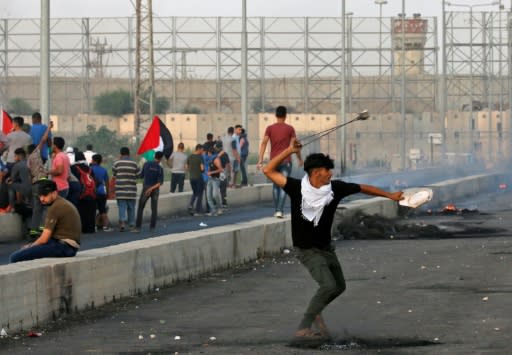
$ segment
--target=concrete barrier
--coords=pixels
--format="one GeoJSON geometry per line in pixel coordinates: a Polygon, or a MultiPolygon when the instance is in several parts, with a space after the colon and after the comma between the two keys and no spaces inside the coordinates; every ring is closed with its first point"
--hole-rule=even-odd
{"type": "Polygon", "coordinates": [[[23,223],[22,218],[19,214],[13,213],[5,213],[0,215],[0,242],[4,242],[22,240],[25,236],[23,223]]]}
{"type": "MultiPolygon", "coordinates": [[[[227,199],[230,207],[247,206],[260,202],[268,201],[272,200],[272,184],[257,184],[239,189],[227,189],[227,199]]],[[[190,199],[192,195],[192,191],[187,191],[180,193],[169,193],[169,187],[167,182],[167,186],[162,187],[160,197],[159,195],[158,216],[165,216],[186,214],[190,199]]],[[[25,235],[25,227],[20,216],[21,215],[8,213],[6,214],[0,214],[0,242],[17,241],[24,239],[25,235]]],[[[118,207],[115,199],[107,201],[109,219],[115,227],[118,220],[118,207]]],[[[149,220],[151,212],[149,202],[143,213],[143,220],[149,220]]],[[[141,187],[139,186],[139,195],[141,187]]]]}
{"type": "Polygon", "coordinates": [[[118,298],[143,293],[158,287],[172,284],[180,280],[186,280],[194,278],[201,274],[253,260],[260,256],[277,253],[285,246],[291,246],[291,226],[287,221],[273,218],[268,218],[230,226],[212,228],[205,232],[191,232],[157,237],[104,248],[79,252],[75,258],[49,258],[0,266],[0,326],[11,331],[31,328],[69,312],[95,307],[118,298]]]}
{"type": "MultiPolygon", "coordinates": [[[[146,292],[155,288],[194,278],[201,274],[253,260],[260,256],[277,253],[284,247],[291,247],[291,226],[288,219],[265,218],[255,221],[191,232],[167,235],[78,253],[74,258],[48,258],[0,266],[0,326],[10,331],[16,331],[37,326],[47,321],[68,313],[98,306],[119,298],[146,292]]],[[[496,173],[450,181],[432,186],[434,193],[432,204],[442,203],[446,200],[470,195],[472,191],[490,191],[495,189],[500,178],[496,173]],[[450,196],[442,197],[443,192],[450,196]]],[[[335,220],[335,226],[346,215],[359,210],[369,214],[396,215],[397,203],[383,198],[373,198],[340,205],[335,220]]],[[[245,188],[240,190],[243,194],[249,191],[245,188]]],[[[241,203],[246,203],[241,196],[241,203]]]]}

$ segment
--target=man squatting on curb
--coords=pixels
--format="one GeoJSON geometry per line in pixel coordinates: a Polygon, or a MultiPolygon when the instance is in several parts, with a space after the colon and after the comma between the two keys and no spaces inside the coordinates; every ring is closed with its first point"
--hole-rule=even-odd
{"type": "Polygon", "coordinates": [[[263,169],[264,174],[273,182],[282,188],[290,196],[291,208],[292,240],[298,254],[298,258],[319,285],[318,290],[311,300],[295,335],[297,339],[311,340],[329,337],[328,331],[321,314],[325,307],[345,290],[346,286],[341,266],[335,252],[335,248],[331,241],[331,229],[336,209],[341,199],[349,195],[361,192],[369,195],[385,197],[398,202],[402,197],[402,191],[390,193],[370,185],[348,183],[343,181],[331,180],[334,166],[333,161],[329,156],[321,153],[315,153],[308,156],[304,163],[305,176],[301,180],[283,175],[277,169],[282,162],[294,153],[299,153],[302,146],[297,140],[293,139],[289,147],[284,150],[270,161],[263,169]],[[316,333],[311,329],[314,322],[321,334],[316,333]]]}

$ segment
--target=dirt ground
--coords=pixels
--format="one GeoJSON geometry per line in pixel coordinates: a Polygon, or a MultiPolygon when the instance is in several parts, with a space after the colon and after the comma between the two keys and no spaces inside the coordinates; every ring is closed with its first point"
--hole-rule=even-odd
{"type": "Polygon", "coordinates": [[[447,214],[419,212],[401,220],[403,224],[435,226],[444,232],[423,235],[419,238],[410,235],[402,238],[391,235],[379,239],[353,240],[338,240],[336,244],[347,282],[347,291],[324,310],[324,316],[335,338],[331,343],[315,344],[310,348],[289,347],[292,335],[315,288],[314,283],[292,253],[264,259],[232,269],[204,276],[200,279],[154,290],[150,294],[121,300],[94,310],[72,314],[32,331],[43,333],[40,337],[27,337],[28,330],[0,340],[0,354],[78,354],[87,353],[110,354],[313,354],[332,353],[363,354],[512,354],[511,330],[512,292],[512,241],[511,194],[503,193],[464,201],[460,207],[477,209],[478,213],[447,214]]]}

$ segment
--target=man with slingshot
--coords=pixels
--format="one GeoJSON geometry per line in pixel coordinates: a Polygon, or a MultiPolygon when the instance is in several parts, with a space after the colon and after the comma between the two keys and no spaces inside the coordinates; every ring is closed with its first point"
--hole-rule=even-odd
{"type": "Polygon", "coordinates": [[[342,269],[335,252],[335,248],[331,241],[331,228],[337,206],[343,197],[360,192],[370,195],[385,197],[398,202],[402,197],[402,191],[390,193],[370,185],[358,184],[335,180],[331,180],[334,166],[333,161],[329,156],[321,153],[315,153],[308,156],[304,163],[305,176],[301,180],[285,176],[277,170],[278,166],[292,154],[300,152],[302,146],[299,141],[293,140],[288,148],[272,159],[263,169],[264,174],[273,182],[282,188],[290,196],[291,206],[292,240],[300,261],[319,285],[318,290],[312,298],[295,335],[296,340],[303,341],[329,339],[329,333],[322,317],[322,312],[326,306],[342,293],[346,287],[342,269]],[[316,333],[312,329],[313,323],[321,333],[316,333]]]}

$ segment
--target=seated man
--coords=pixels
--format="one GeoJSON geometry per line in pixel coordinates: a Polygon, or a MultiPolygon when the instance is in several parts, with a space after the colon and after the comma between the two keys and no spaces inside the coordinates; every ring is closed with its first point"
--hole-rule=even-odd
{"type": "Polygon", "coordinates": [[[32,243],[25,245],[19,250],[10,255],[10,263],[48,257],[70,257],[75,256],[79,248],[80,244],[81,221],[77,210],[70,202],[58,195],[56,182],[49,180],[42,180],[38,182],[38,193],[41,203],[49,206],[46,217],[43,231],[39,238],[32,243]]]}
{"type": "Polygon", "coordinates": [[[14,153],[15,155],[15,162],[11,169],[10,176],[7,180],[9,187],[9,198],[10,206],[14,207],[16,202],[23,204],[31,205],[32,195],[32,184],[30,172],[27,166],[26,153],[23,148],[17,148],[14,153]]]}

